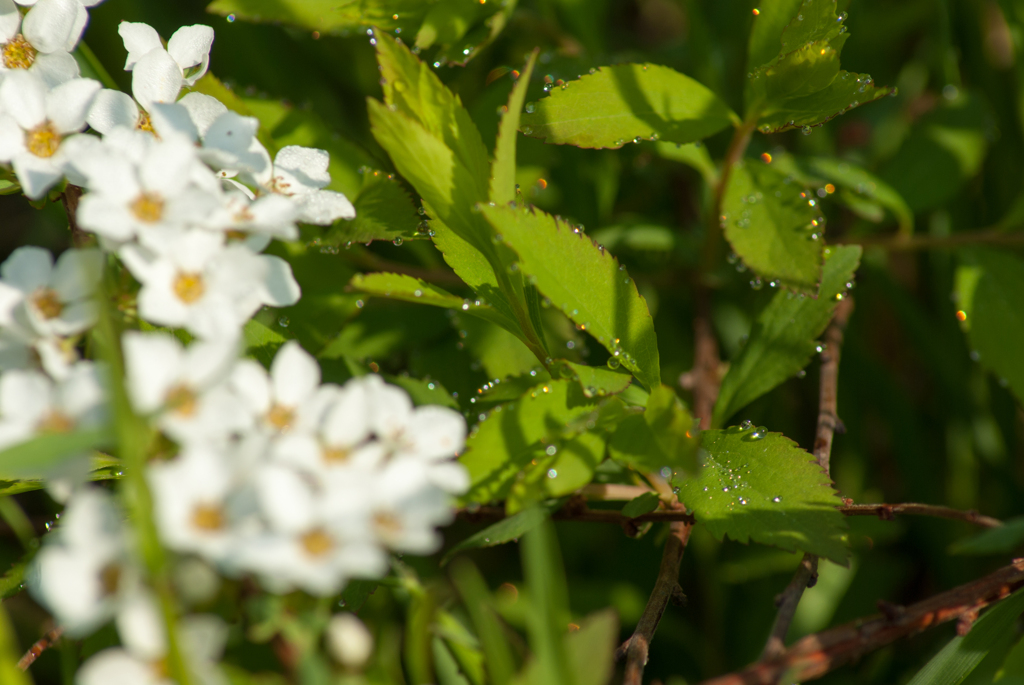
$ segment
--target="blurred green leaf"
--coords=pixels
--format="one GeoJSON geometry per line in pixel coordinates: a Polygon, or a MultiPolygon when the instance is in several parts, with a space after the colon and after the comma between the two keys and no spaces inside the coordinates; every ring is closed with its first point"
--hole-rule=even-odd
{"type": "Polygon", "coordinates": [[[224,15],[232,14],[239,19],[258,22],[286,23],[322,32],[327,32],[366,27],[377,27],[388,30],[417,23],[431,4],[430,0],[214,0],[207,8],[208,12],[224,15]]]}
{"type": "Polygon", "coordinates": [[[649,513],[657,509],[660,503],[660,499],[656,492],[645,492],[627,503],[621,510],[623,515],[633,518],[649,513]]]}
{"type": "Polygon", "coordinates": [[[713,426],[721,426],[743,407],[774,388],[803,369],[816,351],[816,340],[826,328],[837,305],[837,297],[845,293],[859,265],[861,250],[860,246],[837,246],[826,249],[821,290],[817,298],[795,297],[789,292],[777,293],[755,322],[748,341],[731,363],[720,390],[713,414],[713,426]]]}
{"type": "Polygon", "coordinates": [[[758,4],[749,40],[747,64],[747,71],[751,72],[758,67],[771,61],[778,56],[782,45],[782,33],[797,14],[803,4],[803,0],[764,0],[758,4]]]}
{"type": "Polygon", "coordinates": [[[616,259],[584,236],[582,232],[536,209],[524,210],[508,207],[484,206],[482,212],[494,229],[519,257],[518,267],[553,304],[605,346],[617,361],[634,373],[643,384],[651,388],[661,383],[656,335],[652,320],[645,301],[616,259]]]}
{"type": "Polygon", "coordinates": [[[246,322],[243,328],[243,336],[246,354],[258,360],[267,368],[271,364],[278,350],[289,338],[275,328],[276,318],[273,312],[265,311],[260,313],[255,317],[246,322]]]}
{"type": "Polygon", "coordinates": [[[959,685],[982,661],[992,648],[994,644],[1012,630],[1013,626],[1024,610],[1024,590],[1017,590],[1008,598],[999,602],[974,623],[967,635],[955,637],[910,680],[908,685],[959,685]]]}
{"type": "Polygon", "coordinates": [[[390,175],[377,171],[366,171],[362,189],[352,202],[357,213],[354,219],[335,222],[322,239],[325,244],[338,245],[356,243],[368,243],[375,240],[383,240],[400,243],[404,240],[424,236],[419,229],[421,220],[411,199],[403,187],[390,175]]]}
{"type": "MultiPolygon", "coordinates": [[[[534,354],[521,341],[505,329],[477,317],[464,317],[462,312],[456,312],[451,318],[451,323],[458,331],[459,337],[471,355],[479,362],[491,383],[512,376],[526,374],[540,365],[534,354]]],[[[534,385],[539,379],[535,378],[527,387],[534,385]]],[[[508,399],[513,399],[523,393],[520,392],[508,399]]]]}
{"type": "Polygon", "coordinates": [[[534,656],[533,668],[527,667],[515,682],[545,685],[577,685],[576,675],[567,657],[564,640],[567,627],[568,595],[558,542],[554,526],[546,520],[525,535],[521,544],[524,577],[532,606],[527,616],[527,630],[530,646],[534,656]]]}
{"type": "Polygon", "coordinates": [[[541,138],[552,144],[568,144],[586,148],[619,148],[630,141],[655,140],[684,144],[703,139],[738,121],[735,114],[715,94],[695,80],[667,67],[650,64],[624,64],[604,67],[591,74],[552,89],[550,95],[534,105],[528,105],[520,127],[525,135],[541,138]]]}
{"type": "Polygon", "coordinates": [[[389,375],[385,377],[388,383],[401,387],[408,393],[415,406],[432,405],[446,406],[452,409],[459,410],[459,405],[439,381],[415,378],[401,375],[395,376],[389,375]]]}
{"type": "MultiPolygon", "coordinates": [[[[518,132],[522,110],[538,53],[536,49],[531,54],[516,83],[509,98],[507,109],[501,118],[491,175],[490,188],[490,201],[501,205],[516,200],[516,152],[518,132]]],[[[479,5],[475,0],[469,1],[479,5]]]]}
{"type": "Polygon", "coordinates": [[[560,360],[563,365],[580,384],[585,396],[590,397],[612,395],[625,391],[632,381],[632,376],[628,373],[618,370],[591,366],[560,360]]]}
{"type": "Polygon", "coordinates": [[[914,232],[914,213],[903,198],[896,190],[876,176],[857,165],[841,159],[830,157],[815,157],[806,160],[805,165],[811,172],[837,185],[841,201],[847,193],[853,193],[867,201],[872,201],[890,211],[898,221],[900,234],[908,235],[914,232]]]}
{"type": "Polygon", "coordinates": [[[1024,343],[1024,310],[1021,306],[1024,296],[1024,262],[1010,252],[981,249],[964,254],[962,264],[956,271],[954,296],[964,318],[960,325],[966,333],[975,357],[1020,399],[1024,397],[1024,357],[1020,354],[1024,343]]]}
{"type": "Polygon", "coordinates": [[[341,594],[341,602],[347,610],[354,612],[358,612],[362,607],[370,596],[376,591],[378,585],[375,581],[365,580],[350,580],[341,594]]]}
{"type": "Polygon", "coordinates": [[[50,470],[64,461],[77,455],[87,454],[91,451],[111,447],[116,441],[110,425],[97,428],[89,428],[66,433],[43,433],[29,440],[14,445],[0,451],[0,479],[39,478],[47,475],[50,470]]]}
{"type": "Polygon", "coordinates": [[[1018,517],[1004,521],[1004,525],[986,530],[976,535],[957,542],[950,546],[949,550],[950,554],[971,555],[1000,555],[1009,553],[1024,544],[1024,517],[1018,517]]]}
{"type": "MultiPolygon", "coordinates": [[[[481,649],[480,642],[460,620],[447,611],[439,610],[436,615],[437,623],[435,630],[440,639],[444,639],[444,645],[454,658],[457,663],[462,675],[474,685],[485,685],[486,681],[484,660],[484,655],[481,649]]],[[[435,662],[439,660],[435,648],[435,662]]]]}
{"type": "Polygon", "coordinates": [[[619,620],[614,610],[608,609],[590,615],[581,621],[578,630],[569,633],[565,638],[565,647],[570,666],[576,678],[577,685],[607,685],[614,674],[614,656],[619,634],[619,620]]]}
{"type": "Polygon", "coordinates": [[[611,456],[618,461],[643,472],[659,472],[665,467],[673,473],[683,472],[692,474],[695,469],[694,455],[698,441],[694,432],[695,424],[693,416],[682,404],[671,388],[661,385],[653,390],[647,401],[643,415],[626,416],[616,428],[609,445],[611,456]]]}
{"type": "Polygon", "coordinates": [[[812,456],[779,433],[769,433],[763,429],[742,429],[734,427],[724,430],[706,430],[701,433],[701,449],[697,452],[703,468],[697,477],[672,481],[680,488],[679,497],[695,514],[698,524],[704,525],[717,538],[729,537],[744,544],[751,541],[775,546],[788,551],[800,551],[825,557],[845,567],[850,553],[845,539],[846,521],[837,508],[840,502],[830,480],[812,456]]]}
{"type": "Polygon", "coordinates": [[[567,495],[590,483],[597,467],[604,459],[606,443],[603,437],[594,433],[580,433],[565,440],[554,440],[542,450],[538,450],[530,464],[524,468],[519,477],[512,485],[506,500],[506,511],[514,513],[549,498],[567,495]]]}
{"type": "Polygon", "coordinates": [[[465,539],[447,551],[441,561],[442,566],[446,564],[460,552],[470,549],[490,547],[504,544],[511,541],[516,541],[523,535],[544,521],[547,517],[561,506],[562,502],[556,500],[527,509],[502,519],[465,539]]]}
{"type": "Polygon", "coordinates": [[[717,183],[719,175],[718,169],[711,157],[705,145],[698,143],[683,145],[666,142],[658,142],[655,149],[661,157],[684,164],[698,171],[706,184],[710,187],[717,183]]]}
{"type": "Polygon", "coordinates": [[[485,666],[491,685],[506,685],[512,677],[515,668],[511,650],[494,608],[493,599],[482,576],[475,566],[462,558],[452,563],[451,576],[476,629],[485,657],[485,666]]]}
{"type": "MultiPolygon", "coordinates": [[[[572,422],[595,411],[595,400],[586,398],[576,382],[560,381],[546,383],[536,387],[517,402],[497,407],[478,425],[467,441],[467,451],[459,458],[470,474],[471,488],[465,497],[465,501],[485,503],[506,498],[517,481],[526,479],[525,470],[531,465],[536,472],[552,456],[557,456],[561,441],[572,439],[581,429],[572,422]],[[555,447],[550,455],[546,452],[549,447],[555,447]],[[539,464],[530,464],[535,458],[539,464]]],[[[541,494],[535,475],[531,480],[532,490],[541,494]]]]}
{"type": "Polygon", "coordinates": [[[786,178],[766,163],[747,161],[733,168],[723,200],[721,221],[727,238],[736,254],[762,279],[778,281],[779,285],[816,296],[821,274],[823,221],[815,198],[797,185],[786,182],[786,178]]]}

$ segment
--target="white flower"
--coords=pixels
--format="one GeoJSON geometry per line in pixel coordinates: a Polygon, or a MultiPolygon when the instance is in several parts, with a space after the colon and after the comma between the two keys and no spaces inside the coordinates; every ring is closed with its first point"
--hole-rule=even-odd
{"type": "Polygon", "coordinates": [[[235,337],[193,342],[186,350],[172,335],[161,333],[143,333],[128,331],[122,337],[125,360],[127,389],[135,410],[141,414],[153,417],[156,423],[168,436],[182,444],[199,443],[223,443],[234,433],[246,429],[251,423],[250,417],[238,400],[222,381],[227,378],[237,358],[239,343],[235,337]]]}
{"type": "Polygon", "coordinates": [[[92,299],[101,276],[103,255],[96,249],[67,250],[58,259],[55,267],[51,253],[43,248],[27,246],[16,249],[0,268],[0,298],[4,301],[17,301],[22,305],[0,313],[0,325],[18,325],[38,337],[70,336],[83,332],[95,322],[95,304],[92,299]]]}
{"type": "Polygon", "coordinates": [[[34,561],[28,579],[29,589],[72,637],[85,636],[113,616],[123,598],[132,593],[137,586],[139,573],[129,555],[127,542],[118,513],[107,494],[97,489],[86,489],[75,494],[68,503],[59,526],[47,537],[44,545],[34,561]]]}
{"type": "Polygon", "coordinates": [[[102,145],[76,151],[73,163],[76,169],[85,176],[89,192],[82,197],[78,211],[78,221],[82,227],[115,242],[124,242],[146,233],[180,230],[204,221],[222,205],[215,179],[200,162],[192,145],[180,138],[156,139],[142,132],[124,130],[109,134],[102,145]]]}
{"type": "Polygon", "coordinates": [[[374,488],[370,495],[372,502],[369,508],[373,531],[381,542],[393,550],[423,555],[435,552],[441,545],[441,537],[435,528],[450,523],[454,518],[448,495],[429,482],[427,465],[409,460],[390,462],[373,482],[374,488]]]}
{"type": "Polygon", "coordinates": [[[281,434],[290,432],[309,433],[315,430],[328,396],[320,388],[321,370],[315,359],[303,350],[297,342],[289,341],[280,348],[271,366],[269,375],[256,361],[243,360],[235,367],[230,382],[238,396],[267,431],[272,434],[281,434]]]}
{"type": "Polygon", "coordinates": [[[235,336],[241,327],[262,305],[289,306],[299,300],[300,290],[287,263],[276,257],[254,254],[242,245],[225,246],[223,235],[195,229],[169,235],[154,236],[145,247],[131,244],[124,246],[119,253],[124,263],[143,286],[138,299],[140,316],[150,322],[173,327],[183,327],[202,337],[235,336]]]}
{"type": "Polygon", "coordinates": [[[378,577],[387,571],[386,556],[374,540],[364,517],[339,515],[337,499],[343,499],[347,508],[358,511],[369,501],[364,497],[368,487],[350,481],[348,491],[318,492],[300,474],[286,467],[270,465],[257,472],[256,483],[260,507],[269,525],[270,531],[246,539],[237,556],[237,562],[241,568],[256,572],[271,591],[284,592],[297,588],[323,596],[337,593],[351,577],[378,577]]]}
{"type": "Polygon", "coordinates": [[[79,362],[70,369],[66,378],[56,382],[36,370],[11,370],[0,376],[0,447],[6,447],[45,433],[64,433],[79,429],[100,427],[105,422],[107,414],[106,394],[100,369],[92,362],[79,362]]]}
{"type": "Polygon", "coordinates": [[[355,217],[355,209],[343,193],[322,189],[330,183],[330,176],[328,172],[329,154],[323,150],[294,146],[286,146],[277,153],[273,165],[264,172],[251,175],[254,181],[264,189],[289,197],[297,206],[300,222],[319,225],[329,225],[339,219],[351,219],[355,217]]]}
{"type": "Polygon", "coordinates": [[[62,143],[68,135],[82,130],[85,126],[87,112],[93,98],[100,87],[99,83],[90,79],[72,79],[48,91],[43,81],[29,71],[15,71],[6,76],[0,84],[0,117],[0,162],[11,162],[26,196],[32,199],[39,199],[63,177],[62,143]]]}
{"type": "Polygon", "coordinates": [[[50,88],[78,76],[80,72],[76,61],[69,53],[76,45],[88,20],[88,14],[80,0],[39,0],[23,19],[13,0],[0,0],[0,79],[13,71],[27,70],[40,78],[50,88]]]}
{"type": "Polygon", "coordinates": [[[154,497],[154,511],[161,539],[168,547],[180,552],[194,552],[215,563],[227,560],[234,541],[228,499],[235,484],[235,477],[222,455],[206,448],[192,447],[172,461],[158,463],[149,467],[147,475],[154,497]]]}
{"type": "Polygon", "coordinates": [[[374,643],[372,635],[365,625],[355,614],[347,612],[333,615],[328,623],[325,633],[327,650],[342,665],[349,669],[358,670],[363,668],[372,656],[374,643]]]}
{"type": "Polygon", "coordinates": [[[146,110],[150,110],[154,103],[174,102],[183,86],[191,86],[206,73],[209,62],[209,54],[214,38],[213,28],[200,25],[179,28],[171,37],[165,50],[155,29],[143,23],[122,22],[118,29],[129,52],[124,69],[133,72],[132,91],[136,101],[146,110]]]}

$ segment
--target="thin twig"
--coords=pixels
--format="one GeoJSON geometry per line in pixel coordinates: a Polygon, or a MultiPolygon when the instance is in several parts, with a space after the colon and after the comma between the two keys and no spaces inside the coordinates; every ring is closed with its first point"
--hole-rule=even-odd
{"type": "Polygon", "coordinates": [[[1024,559],[1016,559],[1012,564],[984,577],[907,607],[880,603],[883,614],[857,620],[801,639],[777,658],[752,664],[745,670],[704,681],[701,685],[774,685],[784,675],[788,682],[800,682],[818,678],[837,668],[856,661],[866,654],[931,627],[954,620],[959,620],[958,633],[965,634],[981,609],[1006,597],[1024,584],[1024,559]]]}
{"type": "MultiPolygon", "coordinates": [[[[838,403],[838,371],[844,331],[853,310],[853,298],[846,298],[839,303],[824,336],[825,343],[820,372],[819,410],[814,451],[816,459],[826,474],[830,473],[830,455],[835,430],[842,425],[837,415],[838,403]]],[[[793,579],[777,599],[778,612],[761,656],[762,660],[773,659],[785,651],[785,639],[804,591],[817,581],[818,556],[805,554],[793,579]]]]}
{"type": "Polygon", "coordinates": [[[664,549],[658,576],[654,588],[636,628],[632,636],[617,649],[616,659],[626,658],[624,685],[641,685],[643,670],[647,662],[650,642],[669,602],[674,599],[678,601],[685,597],[678,581],[680,564],[692,529],[692,523],[676,521],[671,524],[669,537],[664,549]]]}
{"type": "Polygon", "coordinates": [[[909,251],[939,249],[950,249],[970,245],[983,244],[1017,246],[1024,245],[1024,232],[1009,232],[998,229],[984,229],[981,230],[961,232],[945,236],[918,235],[876,235],[857,238],[843,238],[838,240],[838,244],[855,244],[865,246],[877,246],[889,251],[909,251]]]}
{"type": "MultiPolygon", "coordinates": [[[[880,504],[849,504],[837,507],[839,512],[847,516],[876,516],[882,520],[894,520],[897,515],[911,515],[962,521],[985,528],[992,528],[1004,525],[1000,520],[980,514],[973,510],[959,510],[943,506],[916,503],[880,504]]],[[[571,510],[561,509],[551,516],[556,520],[615,524],[628,527],[649,522],[668,522],[679,521],[694,523],[696,517],[683,511],[661,510],[631,518],[616,510],[576,508],[571,510]]],[[[503,507],[486,506],[458,510],[457,515],[460,519],[473,522],[500,520],[506,517],[503,507]]]]}
{"type": "Polygon", "coordinates": [[[81,248],[86,246],[92,241],[91,237],[86,231],[82,230],[77,221],[77,208],[82,195],[82,189],[69,183],[61,195],[61,200],[67,215],[73,245],[77,248],[81,248]]]}
{"type": "Polygon", "coordinates": [[[18,668],[25,672],[38,658],[44,651],[56,645],[63,633],[63,627],[57,626],[44,634],[44,636],[34,643],[18,662],[18,668]]]}

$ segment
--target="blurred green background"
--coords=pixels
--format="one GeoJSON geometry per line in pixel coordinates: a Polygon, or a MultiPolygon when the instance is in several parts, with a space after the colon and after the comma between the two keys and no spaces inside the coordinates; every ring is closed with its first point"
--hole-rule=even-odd
{"type": "MultiPolygon", "coordinates": [[[[1024,3],[1017,0],[839,0],[850,34],[842,65],[899,89],[899,95],[855,110],[811,132],[756,136],[748,154],[835,155],[862,165],[896,188],[913,211],[917,233],[938,236],[994,226],[1016,229],[1024,218],[1024,60],[1024,3]]],[[[839,383],[839,412],[847,432],[836,437],[831,469],[840,493],[859,502],[921,502],[975,509],[1000,519],[1024,515],[1024,463],[1021,458],[1022,415],[1009,392],[972,360],[951,296],[958,255],[950,250],[900,252],[868,247],[853,292],[857,307],[846,337],[839,383]]],[[[121,87],[131,88],[116,24],[122,20],[150,22],[166,39],[178,26],[204,22],[217,30],[210,68],[258,113],[279,112],[274,138],[329,148],[335,188],[354,196],[363,182],[362,166],[390,172],[390,162],[368,133],[365,97],[381,97],[374,52],[363,30],[315,34],[306,29],[249,23],[206,13],[204,0],[109,0],[94,9],[85,40],[121,87]]],[[[496,41],[464,66],[440,66],[436,72],[462,98],[490,146],[513,81],[500,68],[520,68],[531,48],[542,49],[528,100],[541,98],[546,77],[568,80],[604,64],[638,60],[672,66],[716,90],[741,111],[747,38],[756,2],[735,0],[523,0],[496,41]]],[[[698,172],[661,156],[653,142],[608,152],[551,146],[519,136],[519,182],[529,201],[582,225],[627,265],[656,317],[664,382],[674,386],[693,363],[691,275],[703,235],[707,198],[698,172]]],[[[480,385],[523,365],[494,352],[500,344],[437,309],[359,298],[342,290],[351,275],[386,260],[440,273],[447,267],[426,240],[325,250],[310,230],[304,243],[287,249],[304,289],[304,304],[327,312],[318,330],[288,331],[288,313],[266,313],[266,324],[324,357],[326,377],[341,380],[357,367],[439,381],[475,421],[469,398],[480,385]]],[[[654,640],[645,680],[679,684],[737,669],[757,659],[775,614],[774,597],[788,583],[799,557],[769,548],[716,541],[698,526],[685,554],[681,582],[690,605],[668,609],[654,640]]],[[[790,639],[876,611],[877,600],[908,604],[1007,564],[1009,558],[951,556],[948,546],[974,532],[966,523],[905,517],[894,521],[850,519],[853,562],[848,570],[823,562],[819,583],[804,596],[790,639]]],[[[558,529],[574,617],[611,605],[620,613],[623,639],[632,632],[656,576],[664,536],[657,527],[635,541],[611,525],[561,522],[558,529]]],[[[818,403],[817,362],[801,378],[791,380],[748,408],[742,416],[812,447],[818,403]]],[[[951,624],[884,649],[826,677],[824,683],[894,683],[906,679],[954,634],[951,624]]],[[[722,255],[713,317],[725,359],[734,352],[773,292],[755,289],[722,255]]],[[[27,243],[63,250],[70,243],[60,204],[37,211],[19,197],[0,197],[1,254],[27,243]]],[[[402,677],[399,655],[408,597],[382,586],[361,612],[382,645],[375,671],[384,682],[402,677]]],[[[897,219],[873,204],[839,193],[824,202],[829,243],[894,233],[897,219]]],[[[516,544],[470,553],[493,590],[504,583],[521,586],[522,572],[516,544]]],[[[24,593],[7,602],[24,646],[43,633],[46,616],[24,593]]],[[[58,683],[75,656],[76,647],[46,653],[32,669],[38,683],[58,683]]],[[[451,597],[438,557],[404,560],[442,599],[451,597]]],[[[229,658],[257,670],[278,668],[263,647],[229,652],[229,658]]],[[[58,509],[44,494],[18,497],[37,522],[49,520],[58,509]]],[[[449,546],[481,527],[460,521],[444,532],[449,546]]],[[[21,551],[10,533],[0,541],[1,559],[13,561],[21,551]]],[[[709,152],[719,160],[730,137],[727,131],[707,141],[709,152]]],[[[577,354],[605,354],[566,333],[577,354]]]]}

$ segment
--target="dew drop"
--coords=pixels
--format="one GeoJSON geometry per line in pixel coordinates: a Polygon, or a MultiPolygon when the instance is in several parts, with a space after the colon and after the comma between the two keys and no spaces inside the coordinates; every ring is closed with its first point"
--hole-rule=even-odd
{"type": "Polygon", "coordinates": [[[745,431],[749,430],[754,427],[752,423],[749,419],[743,421],[739,426],[741,430],[745,431]]]}
{"type": "Polygon", "coordinates": [[[281,316],[278,321],[279,325],[283,328],[287,328],[290,324],[290,319],[286,316],[281,316]]]}
{"type": "Polygon", "coordinates": [[[620,367],[621,363],[617,357],[613,356],[608,358],[607,363],[608,368],[613,369],[617,369],[620,367]]]}
{"type": "Polygon", "coordinates": [[[557,478],[558,474],[557,470],[553,469],[548,469],[547,476],[549,479],[553,479],[557,478]]]}

